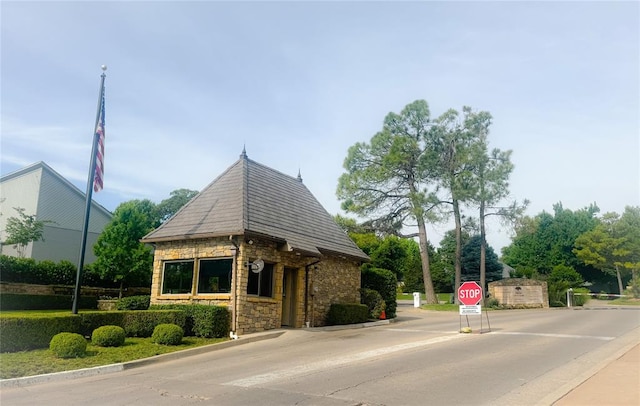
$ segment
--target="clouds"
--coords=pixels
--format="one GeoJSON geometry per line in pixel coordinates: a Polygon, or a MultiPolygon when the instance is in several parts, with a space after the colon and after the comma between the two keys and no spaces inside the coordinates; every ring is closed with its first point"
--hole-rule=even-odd
{"type": "MultiPolygon", "coordinates": [[[[427,99],[434,116],[466,104],[495,116],[490,139],[492,146],[514,150],[513,196],[532,200],[532,216],[559,201],[574,210],[596,201],[604,210],[622,211],[625,204],[640,204],[639,140],[639,5],[635,3],[460,2],[368,3],[91,2],[11,3],[2,4],[2,156],[2,174],[42,159],[84,190],[101,63],[109,65],[107,80],[105,190],[94,197],[111,211],[123,200],[146,197],[159,202],[177,188],[201,189],[235,161],[245,144],[249,157],[295,177],[299,168],[306,184],[331,214],[340,210],[334,193],[348,147],[375,134],[387,112],[398,111],[415,99],[427,99]]],[[[508,244],[508,238],[494,226],[493,246],[508,244]]]]}

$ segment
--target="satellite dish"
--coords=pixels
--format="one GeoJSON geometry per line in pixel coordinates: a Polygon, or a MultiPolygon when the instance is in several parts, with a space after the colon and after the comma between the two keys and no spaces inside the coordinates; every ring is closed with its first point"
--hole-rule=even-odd
{"type": "Polygon", "coordinates": [[[252,272],[257,273],[261,272],[264,268],[264,261],[261,259],[257,259],[250,264],[250,269],[251,267],[252,272]]]}

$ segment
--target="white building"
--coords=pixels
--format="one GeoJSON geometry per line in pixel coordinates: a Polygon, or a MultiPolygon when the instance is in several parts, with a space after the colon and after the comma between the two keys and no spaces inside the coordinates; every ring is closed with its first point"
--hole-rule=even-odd
{"type": "MultiPolygon", "coordinates": [[[[8,218],[20,216],[14,208],[23,208],[26,215],[35,215],[38,221],[48,221],[44,227],[43,241],[32,242],[26,247],[25,256],[39,261],[46,260],[58,261],[67,260],[77,265],[79,258],[83,223],[85,214],[86,194],[71,183],[42,161],[0,177],[0,241],[7,240],[6,227],[8,218]]],[[[112,217],[111,213],[93,200],[90,215],[85,256],[85,265],[94,261],[93,247],[99,235],[112,217]]],[[[17,249],[12,245],[0,244],[0,254],[18,257],[17,249]]]]}

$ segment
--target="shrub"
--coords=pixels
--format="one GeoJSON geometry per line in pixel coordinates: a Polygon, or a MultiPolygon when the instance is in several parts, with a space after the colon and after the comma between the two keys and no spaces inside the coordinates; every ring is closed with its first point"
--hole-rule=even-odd
{"type": "Polygon", "coordinates": [[[63,332],[55,335],[51,340],[49,347],[52,352],[59,358],[75,358],[83,356],[86,352],[87,342],[84,337],[76,333],[63,332]]]}
{"type": "Polygon", "coordinates": [[[26,283],[37,284],[62,285],[72,285],[75,283],[76,271],[75,265],[68,261],[64,260],[57,263],[50,260],[45,260],[38,262],[29,258],[17,258],[2,255],[0,258],[0,266],[3,270],[0,279],[4,282],[26,283]]]}
{"type": "Polygon", "coordinates": [[[94,330],[102,326],[112,325],[124,327],[124,318],[125,312],[113,311],[89,311],[87,312],[83,312],[79,314],[81,318],[80,328],[77,332],[86,337],[92,336],[94,330]]]}
{"type": "Polygon", "coordinates": [[[94,330],[91,336],[92,344],[103,347],[118,347],[124,344],[125,340],[125,332],[123,328],[119,326],[111,325],[105,325],[94,330]]]}
{"type": "MultiPolygon", "coordinates": [[[[77,274],[77,266],[71,262],[67,260],[60,260],[57,265],[55,269],[57,276],[61,282],[58,283],[62,284],[75,286],[77,274]]],[[[86,280],[83,279],[83,281],[86,286],[86,280]]]]}
{"type": "Polygon", "coordinates": [[[394,273],[386,269],[374,268],[367,268],[362,270],[361,287],[375,290],[375,291],[379,292],[386,304],[386,314],[387,318],[392,318],[396,317],[396,307],[397,309],[396,295],[397,279],[394,273]]]}
{"type": "Polygon", "coordinates": [[[172,305],[152,305],[149,309],[171,309],[184,311],[186,315],[186,320],[184,326],[185,336],[196,336],[206,338],[218,338],[227,337],[230,331],[231,317],[230,313],[227,307],[221,306],[199,305],[187,305],[176,304],[172,305]]]}
{"type": "Polygon", "coordinates": [[[577,288],[581,286],[584,281],[582,276],[573,268],[568,266],[562,265],[557,265],[553,267],[553,268],[547,279],[547,283],[567,282],[569,287],[573,288],[577,288]]]}
{"type": "MultiPolygon", "coordinates": [[[[69,261],[63,260],[57,263],[47,260],[39,262],[29,258],[20,258],[3,255],[0,255],[0,268],[2,271],[0,274],[0,281],[5,282],[36,284],[61,285],[74,285],[76,277],[76,266],[69,261]]],[[[84,267],[83,274],[83,286],[93,286],[109,288],[119,287],[119,283],[113,281],[103,279],[94,269],[93,264],[89,264],[84,267]]],[[[146,282],[138,286],[149,286],[146,282]]]]}
{"type": "Polygon", "coordinates": [[[146,295],[140,295],[138,296],[134,296],[126,297],[119,299],[116,303],[116,310],[147,310],[150,305],[150,296],[146,295]]]}
{"type": "Polygon", "coordinates": [[[0,274],[0,280],[3,282],[30,283],[41,283],[36,272],[36,261],[30,258],[22,258],[3,255],[0,258],[0,267],[2,271],[0,274]]]}
{"type": "Polygon", "coordinates": [[[342,325],[366,322],[369,316],[369,312],[367,306],[362,304],[332,304],[327,315],[326,323],[329,325],[342,325]]]}
{"type": "Polygon", "coordinates": [[[491,298],[486,299],[486,304],[484,305],[488,308],[491,308],[496,309],[500,308],[500,304],[498,299],[493,297],[489,297],[491,298]]]}
{"type": "MultiPolygon", "coordinates": [[[[40,295],[22,294],[4,293],[0,295],[0,310],[6,311],[7,310],[70,310],[72,306],[72,297],[65,295],[40,295]]],[[[78,304],[81,309],[97,309],[97,298],[92,296],[81,296],[78,304]]]]}
{"type": "Polygon", "coordinates": [[[573,298],[572,305],[575,306],[582,306],[589,301],[590,297],[590,291],[586,288],[574,288],[573,291],[573,298]]]}
{"type": "Polygon", "coordinates": [[[122,326],[125,330],[127,336],[132,337],[151,337],[155,328],[158,324],[175,324],[179,326],[184,326],[186,317],[185,312],[176,310],[156,310],[152,311],[129,311],[123,312],[123,322],[122,326]]]}
{"type": "Polygon", "coordinates": [[[184,333],[183,329],[179,326],[174,324],[160,324],[155,327],[151,337],[152,338],[152,342],[163,345],[177,345],[181,343],[184,333]]]}
{"type": "Polygon", "coordinates": [[[78,332],[80,328],[81,318],[79,315],[73,315],[69,314],[64,316],[43,316],[41,315],[29,317],[0,317],[0,352],[14,352],[48,347],[52,338],[57,334],[63,332],[78,332]]]}
{"type": "Polygon", "coordinates": [[[629,298],[639,299],[640,297],[640,277],[636,276],[629,281],[627,288],[624,293],[629,298]]]}
{"type": "Polygon", "coordinates": [[[360,290],[361,296],[361,303],[366,305],[368,309],[369,316],[374,319],[379,319],[382,311],[385,311],[385,302],[379,292],[371,289],[363,288],[360,290]]]}
{"type": "Polygon", "coordinates": [[[156,311],[118,311],[106,312],[102,311],[86,312],[75,315],[46,315],[26,316],[22,315],[10,316],[0,316],[0,352],[12,352],[42,348],[47,348],[53,336],[61,332],[73,332],[89,338],[95,329],[107,325],[120,326],[124,329],[127,336],[150,337],[156,325],[166,323],[176,324],[180,326],[184,325],[186,316],[184,311],[174,310],[158,310],[156,311]]]}

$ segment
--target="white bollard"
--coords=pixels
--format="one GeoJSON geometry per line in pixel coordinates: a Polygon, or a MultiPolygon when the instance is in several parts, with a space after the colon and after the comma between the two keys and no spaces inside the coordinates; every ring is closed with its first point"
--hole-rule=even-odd
{"type": "Polygon", "coordinates": [[[572,287],[571,289],[570,287],[567,292],[567,307],[572,307],[573,291],[572,287]]]}
{"type": "Polygon", "coordinates": [[[417,308],[419,308],[421,304],[420,293],[418,292],[413,292],[414,303],[414,307],[417,308]]]}

